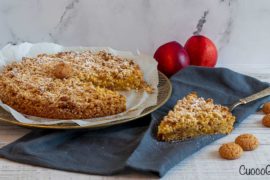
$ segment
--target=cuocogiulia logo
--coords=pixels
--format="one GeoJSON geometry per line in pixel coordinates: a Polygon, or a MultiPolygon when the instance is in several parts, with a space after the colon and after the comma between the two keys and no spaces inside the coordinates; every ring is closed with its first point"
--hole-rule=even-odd
{"type": "Polygon", "coordinates": [[[270,164],[267,165],[263,167],[246,167],[245,165],[241,165],[239,168],[239,171],[240,175],[270,175],[270,164]]]}

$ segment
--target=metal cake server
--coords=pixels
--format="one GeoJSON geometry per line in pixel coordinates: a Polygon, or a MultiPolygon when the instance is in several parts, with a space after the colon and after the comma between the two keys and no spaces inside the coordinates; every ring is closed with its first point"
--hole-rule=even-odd
{"type": "Polygon", "coordinates": [[[242,98],[237,102],[233,104],[230,107],[229,105],[229,110],[232,111],[238,106],[241,105],[243,105],[256,100],[270,95],[270,87],[267,88],[257,93],[253,94],[250,96],[243,98],[242,98]]]}

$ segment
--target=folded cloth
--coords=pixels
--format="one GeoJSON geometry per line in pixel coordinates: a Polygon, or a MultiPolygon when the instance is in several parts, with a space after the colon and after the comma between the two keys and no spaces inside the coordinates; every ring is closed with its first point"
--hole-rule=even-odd
{"type": "MultiPolygon", "coordinates": [[[[269,87],[269,83],[264,83],[258,80],[232,71],[224,68],[207,68],[190,66],[182,70],[171,78],[173,89],[172,95],[165,105],[149,115],[132,122],[103,129],[91,130],[34,130],[28,134],[14,142],[0,149],[0,156],[14,161],[56,169],[94,174],[109,175],[123,171],[127,167],[137,170],[155,172],[161,177],[171,168],[185,158],[191,155],[208,144],[224,136],[225,135],[207,135],[183,141],[175,142],[159,142],[156,138],[156,128],[163,116],[167,114],[169,110],[173,108],[177,101],[192,91],[196,91],[198,95],[207,98],[213,98],[215,102],[224,105],[228,105],[237,101],[241,98],[245,97],[269,87]]],[[[255,112],[260,106],[263,103],[270,99],[267,97],[236,108],[233,112],[237,119],[235,127],[250,114],[255,112]]]]}

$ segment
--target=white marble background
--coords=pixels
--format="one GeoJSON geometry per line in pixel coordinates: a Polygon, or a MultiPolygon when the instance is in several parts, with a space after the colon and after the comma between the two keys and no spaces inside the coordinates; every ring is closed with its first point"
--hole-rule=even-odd
{"type": "Polygon", "coordinates": [[[9,43],[17,43],[26,41],[33,42],[37,42],[46,41],[59,43],[64,45],[103,46],[110,46],[117,49],[135,51],[138,49],[142,52],[152,55],[157,47],[166,42],[174,40],[179,41],[182,45],[199,27],[203,27],[201,33],[211,38],[216,44],[219,50],[219,65],[234,64],[267,64],[270,60],[269,46],[270,36],[270,0],[264,0],[166,0],[59,0],[0,0],[0,48],[9,43]]]}

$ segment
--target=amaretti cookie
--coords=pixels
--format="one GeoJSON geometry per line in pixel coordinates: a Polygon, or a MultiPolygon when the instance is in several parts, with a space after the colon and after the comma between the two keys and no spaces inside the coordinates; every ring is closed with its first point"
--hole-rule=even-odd
{"type": "Polygon", "coordinates": [[[243,150],[241,146],[237,144],[232,142],[233,143],[227,143],[222,145],[219,149],[219,153],[221,157],[225,159],[232,160],[240,158],[243,153],[243,150]]]}
{"type": "Polygon", "coordinates": [[[251,134],[243,134],[239,135],[235,140],[235,143],[241,146],[244,151],[250,151],[254,150],[258,147],[259,143],[258,139],[253,135],[251,134]]]}

